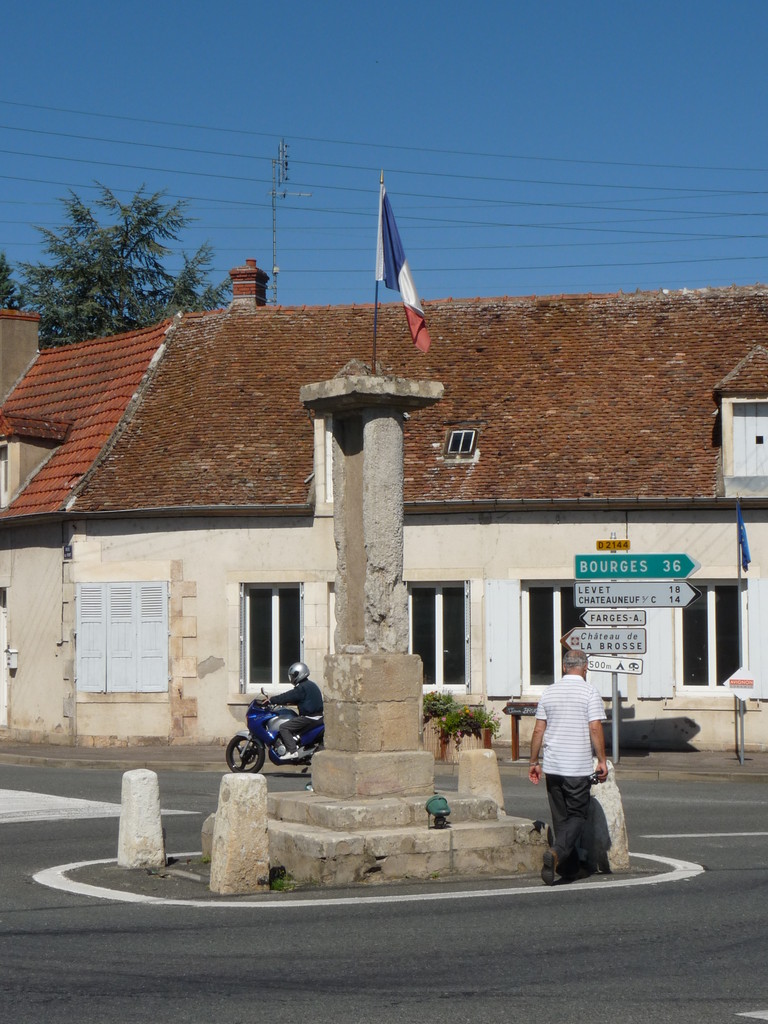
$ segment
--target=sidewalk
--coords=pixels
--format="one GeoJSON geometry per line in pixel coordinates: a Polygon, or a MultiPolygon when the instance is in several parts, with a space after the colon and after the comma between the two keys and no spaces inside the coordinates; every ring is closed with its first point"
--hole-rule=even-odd
{"type": "MultiPolygon", "coordinates": [[[[36,744],[21,744],[0,741],[0,764],[29,765],[64,768],[98,768],[124,771],[139,768],[146,768],[156,771],[206,771],[225,772],[224,745],[152,745],[125,747],[78,747],[36,744]]],[[[740,764],[735,750],[710,752],[693,750],[672,752],[628,750],[622,753],[616,766],[617,780],[637,779],[768,782],[768,752],[745,752],[744,765],[740,764]]],[[[496,752],[502,772],[527,777],[527,758],[513,762],[507,745],[497,745],[496,752]]],[[[445,771],[456,770],[456,766],[437,762],[436,767],[445,771]]],[[[276,770],[268,761],[265,771],[276,770]]]]}

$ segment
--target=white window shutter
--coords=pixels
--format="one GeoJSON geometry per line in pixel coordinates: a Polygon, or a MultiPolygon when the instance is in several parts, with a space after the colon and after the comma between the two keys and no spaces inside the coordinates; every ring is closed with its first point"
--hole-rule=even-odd
{"type": "Polygon", "coordinates": [[[643,657],[643,672],[638,678],[638,698],[657,699],[674,696],[675,678],[674,639],[674,609],[660,608],[648,608],[647,613],[646,631],[647,645],[647,652],[643,657]]]}
{"type": "Polygon", "coordinates": [[[485,580],[486,657],[486,696],[513,697],[520,696],[522,691],[521,652],[521,618],[520,605],[521,585],[519,580],[485,580]]]}
{"type": "Polygon", "coordinates": [[[139,676],[137,689],[143,692],[165,692],[168,688],[168,605],[167,584],[162,582],[137,584],[138,626],[138,662],[139,676]]]}
{"type": "Polygon", "coordinates": [[[107,687],[110,692],[131,692],[137,690],[138,640],[135,585],[131,583],[114,583],[107,586],[108,643],[107,687]]]}
{"type": "Polygon", "coordinates": [[[89,692],[104,692],[106,688],[106,647],[107,641],[106,618],[106,587],[102,584],[79,584],[76,591],[77,611],[77,621],[76,670],[78,690],[89,692]]]}
{"type": "Polygon", "coordinates": [[[766,629],[766,615],[768,615],[768,579],[748,578],[747,593],[748,653],[748,667],[755,680],[755,689],[751,696],[762,698],[768,696],[768,681],[766,677],[768,670],[768,633],[766,629]]]}

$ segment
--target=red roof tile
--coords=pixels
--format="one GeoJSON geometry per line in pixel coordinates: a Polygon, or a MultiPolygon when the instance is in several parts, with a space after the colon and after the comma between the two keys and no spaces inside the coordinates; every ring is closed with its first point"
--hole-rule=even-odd
{"type": "Polygon", "coordinates": [[[168,322],[148,329],[41,351],[33,365],[4,403],[1,413],[8,427],[7,433],[62,440],[42,467],[2,515],[9,516],[57,511],[65,507],[74,486],[91,467],[120,420],[164,338],[168,322]]]}
{"type": "MultiPolygon", "coordinates": [[[[385,373],[443,382],[444,401],[413,414],[406,426],[405,497],[410,502],[452,502],[533,499],[714,497],[718,465],[715,388],[762,342],[768,343],[768,288],[759,286],[691,292],[458,300],[424,304],[433,345],[426,357],[413,348],[400,303],[379,307],[377,353],[385,373]],[[444,439],[452,424],[478,427],[478,459],[457,465],[443,459],[444,439]]],[[[334,376],[353,358],[371,362],[374,307],[264,307],[185,316],[170,334],[164,354],[114,442],[101,449],[120,416],[116,406],[89,448],[78,444],[79,463],[56,474],[55,484],[32,483],[12,511],[63,506],[70,479],[79,479],[100,451],[102,455],[74,493],[73,512],[221,506],[306,506],[311,494],[313,429],[298,396],[300,386],[334,376]]],[[[44,409],[23,407],[27,414],[60,418],[77,411],[65,449],[85,426],[89,406],[55,408],[52,394],[44,409]]],[[[51,364],[46,381],[57,391],[57,368],[51,364]]],[[[122,389],[117,406],[124,408],[131,395],[122,389]]],[[[91,382],[96,372],[94,360],[85,376],[91,382]]],[[[30,402],[36,387],[30,384],[25,393],[30,402]]]]}

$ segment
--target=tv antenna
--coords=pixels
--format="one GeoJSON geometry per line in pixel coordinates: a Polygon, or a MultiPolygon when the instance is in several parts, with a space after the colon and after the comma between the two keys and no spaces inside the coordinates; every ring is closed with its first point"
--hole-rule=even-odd
{"type": "Polygon", "coordinates": [[[271,192],[272,206],[273,250],[272,281],[270,289],[271,293],[271,304],[277,305],[277,279],[279,272],[279,267],[277,261],[277,222],[276,211],[278,198],[285,199],[288,195],[302,197],[310,197],[313,193],[295,192],[289,192],[283,188],[288,179],[288,144],[281,138],[278,148],[278,155],[276,159],[272,159],[272,188],[271,192]]]}

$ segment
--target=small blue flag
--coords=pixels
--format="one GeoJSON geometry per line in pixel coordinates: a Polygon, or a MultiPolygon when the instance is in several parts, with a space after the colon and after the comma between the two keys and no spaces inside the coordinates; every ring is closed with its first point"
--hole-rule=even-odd
{"type": "Polygon", "coordinates": [[[745,572],[747,571],[751,558],[746,530],[741,510],[740,501],[737,501],[737,519],[739,543],[739,548],[742,567],[745,572]]]}

